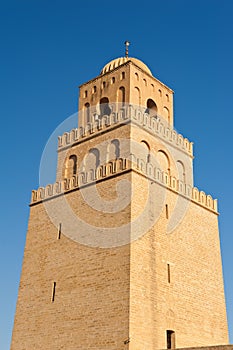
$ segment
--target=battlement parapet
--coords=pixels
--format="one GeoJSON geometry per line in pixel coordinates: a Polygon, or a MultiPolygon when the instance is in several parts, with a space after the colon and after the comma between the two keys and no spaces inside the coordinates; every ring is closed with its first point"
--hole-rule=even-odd
{"type": "Polygon", "coordinates": [[[94,169],[90,169],[82,171],[73,177],[64,179],[53,184],[49,184],[45,187],[41,187],[37,190],[32,190],[31,205],[41,202],[48,199],[82,187],[86,185],[92,184],[105,178],[131,170],[140,173],[148,178],[152,181],[158,183],[189,200],[194,202],[216,213],[217,213],[217,200],[212,198],[212,196],[208,195],[194,187],[191,186],[171,175],[150,163],[145,163],[134,155],[131,155],[131,159],[121,158],[111,161],[94,169]]]}
{"type": "Polygon", "coordinates": [[[168,125],[162,118],[158,117],[151,116],[145,112],[145,108],[135,106],[131,105],[128,105],[112,112],[109,116],[105,115],[96,119],[96,114],[94,121],[89,123],[84,127],[73,129],[69,132],[65,132],[63,135],[58,137],[58,148],[59,150],[65,147],[70,146],[74,143],[82,140],[82,139],[90,137],[90,135],[97,133],[104,130],[117,124],[125,124],[130,122],[134,123],[138,125],[152,134],[156,136],[187,153],[191,156],[193,156],[193,143],[191,142],[173,129],[171,129],[168,125]]]}

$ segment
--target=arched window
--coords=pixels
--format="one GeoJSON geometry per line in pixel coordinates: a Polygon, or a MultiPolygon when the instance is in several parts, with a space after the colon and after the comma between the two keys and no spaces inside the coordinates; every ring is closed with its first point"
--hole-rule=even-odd
{"type": "Polygon", "coordinates": [[[139,77],[138,73],[135,73],[136,80],[139,81],[139,77]]]}
{"type": "Polygon", "coordinates": [[[75,155],[70,155],[66,162],[65,174],[65,178],[68,178],[74,176],[72,175],[76,175],[77,171],[77,156],[75,155]]]}
{"type": "Polygon", "coordinates": [[[98,149],[97,148],[93,148],[92,150],[91,148],[85,158],[84,162],[86,171],[97,168],[100,164],[100,153],[98,149]]]}
{"type": "Polygon", "coordinates": [[[105,80],[102,84],[102,85],[103,90],[106,86],[106,84],[105,80]]]}
{"type": "Polygon", "coordinates": [[[121,79],[120,77],[121,80],[125,79],[125,72],[122,72],[121,75],[121,79]]]}
{"type": "Polygon", "coordinates": [[[71,161],[71,166],[73,175],[75,175],[77,171],[77,156],[75,155],[71,155],[69,158],[70,163],[71,161]]]}
{"type": "Polygon", "coordinates": [[[146,112],[152,116],[156,116],[157,114],[157,106],[155,102],[151,99],[148,99],[147,102],[147,107],[146,112]]]}
{"type": "Polygon", "coordinates": [[[139,88],[137,87],[134,88],[135,96],[135,104],[139,106],[141,105],[141,93],[139,88]]]}
{"type": "Polygon", "coordinates": [[[142,140],[141,143],[143,147],[143,160],[144,158],[146,162],[149,163],[151,159],[149,158],[151,158],[150,155],[150,147],[148,143],[144,140],[142,140]]]}
{"type": "Polygon", "coordinates": [[[152,91],[154,92],[154,84],[151,84],[152,91]]]}
{"type": "Polygon", "coordinates": [[[108,161],[118,159],[120,156],[120,144],[118,139],[113,139],[115,140],[112,140],[108,147],[108,154],[107,159],[108,161]]]}
{"type": "Polygon", "coordinates": [[[124,87],[120,87],[118,91],[118,102],[120,106],[120,107],[125,105],[125,89],[124,87]]]}
{"type": "Polygon", "coordinates": [[[169,123],[170,123],[170,113],[168,108],[166,107],[164,107],[163,110],[163,116],[166,122],[169,123]]]}
{"type": "Polygon", "coordinates": [[[85,115],[84,113],[85,117],[84,117],[86,122],[88,123],[91,122],[90,117],[90,104],[88,103],[87,102],[84,106],[85,110],[85,115]]]}
{"type": "Polygon", "coordinates": [[[185,173],[185,169],[184,165],[182,161],[178,160],[177,162],[178,174],[178,179],[184,182],[185,182],[186,179],[185,176],[186,178],[185,173]]]}
{"type": "Polygon", "coordinates": [[[84,96],[82,97],[87,98],[88,94],[88,91],[86,89],[84,92],[84,96]]]}
{"type": "Polygon", "coordinates": [[[93,88],[93,93],[96,93],[97,91],[97,87],[95,85],[93,88]]]}
{"type": "Polygon", "coordinates": [[[158,90],[160,97],[162,97],[162,93],[161,89],[158,90]]]}
{"type": "Polygon", "coordinates": [[[111,84],[114,84],[115,82],[115,77],[112,77],[111,82],[111,84]]]}
{"type": "Polygon", "coordinates": [[[97,168],[100,164],[100,153],[98,149],[96,148],[94,148],[89,151],[89,155],[93,155],[95,158],[95,165],[97,168]]]}
{"type": "Polygon", "coordinates": [[[167,93],[166,96],[167,101],[169,101],[169,95],[167,93]]]}
{"type": "Polygon", "coordinates": [[[144,85],[147,86],[147,82],[146,79],[143,79],[144,85]]]}
{"type": "Polygon", "coordinates": [[[163,150],[159,150],[157,154],[157,155],[156,159],[157,157],[158,166],[161,170],[167,172],[170,176],[170,161],[168,155],[163,150]]]}
{"type": "Polygon", "coordinates": [[[100,99],[100,112],[101,116],[108,115],[112,114],[111,113],[111,108],[109,106],[109,99],[106,97],[104,97],[100,99]]]}

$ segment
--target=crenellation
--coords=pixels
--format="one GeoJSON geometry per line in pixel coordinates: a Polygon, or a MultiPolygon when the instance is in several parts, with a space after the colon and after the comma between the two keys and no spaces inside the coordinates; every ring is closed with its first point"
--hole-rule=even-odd
{"type": "Polygon", "coordinates": [[[71,132],[66,132],[61,136],[58,137],[58,150],[73,144],[77,142],[82,138],[87,138],[91,135],[96,134],[103,130],[113,126],[119,123],[134,122],[141,127],[159,137],[163,140],[174,145],[188,154],[192,157],[193,155],[193,143],[186,138],[176,132],[175,130],[171,129],[161,121],[150,116],[146,113],[142,113],[141,108],[135,109],[134,107],[134,113],[132,113],[133,107],[134,106],[130,105],[128,107],[110,115],[109,116],[105,115],[100,119],[93,122],[88,123],[85,127],[80,127],[76,129],[72,129],[71,132]]]}
{"type": "Polygon", "coordinates": [[[150,163],[145,163],[143,159],[138,158],[133,154],[130,155],[130,160],[126,158],[121,158],[113,160],[94,169],[88,169],[86,172],[85,169],[76,175],[57,182],[52,185],[50,184],[45,187],[41,187],[37,190],[32,190],[31,205],[44,200],[71,190],[78,189],[84,185],[90,184],[94,182],[99,181],[107,177],[114,175],[119,174],[123,171],[128,171],[132,170],[141,173],[150,179],[183,196],[216,213],[217,213],[217,199],[214,200],[211,195],[207,195],[204,191],[199,191],[197,187],[192,187],[179,179],[171,175],[150,163]]]}

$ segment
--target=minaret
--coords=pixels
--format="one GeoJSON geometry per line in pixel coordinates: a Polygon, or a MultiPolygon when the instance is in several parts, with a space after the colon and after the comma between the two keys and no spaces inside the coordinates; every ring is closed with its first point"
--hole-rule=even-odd
{"type": "Polygon", "coordinates": [[[193,144],[173,129],[173,91],[153,76],[147,65],[126,53],[126,57],[117,58],[106,64],[97,77],[81,85],[79,92],[79,111],[78,128],[64,134],[58,139],[58,158],[56,183],[33,191],[30,207],[30,216],[12,340],[11,350],[44,349],[152,350],[179,347],[193,347],[228,344],[228,337],[220,247],[219,242],[217,202],[210,196],[193,186],[193,144]]]}

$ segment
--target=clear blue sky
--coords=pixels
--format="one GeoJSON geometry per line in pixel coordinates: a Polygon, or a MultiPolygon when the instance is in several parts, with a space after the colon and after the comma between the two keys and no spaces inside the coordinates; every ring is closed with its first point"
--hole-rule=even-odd
{"type": "Polygon", "coordinates": [[[0,104],[2,152],[1,160],[1,219],[0,272],[1,276],[0,301],[0,350],[9,350],[29,212],[28,206],[31,190],[38,187],[39,162],[44,146],[52,131],[67,117],[77,111],[78,85],[98,75],[102,67],[110,60],[124,54],[124,43],[126,39],[131,41],[130,55],[141,59],[150,67],[154,75],[169,86],[175,91],[175,125],[177,130],[195,143],[195,185],[219,199],[221,239],[229,328],[233,343],[233,287],[232,270],[233,256],[232,252],[233,242],[232,200],[233,196],[232,176],[233,172],[232,153],[233,115],[232,111],[233,93],[233,0],[217,0],[161,0],[113,2],[109,1],[45,0],[30,0],[12,1],[0,1],[0,104]]]}

